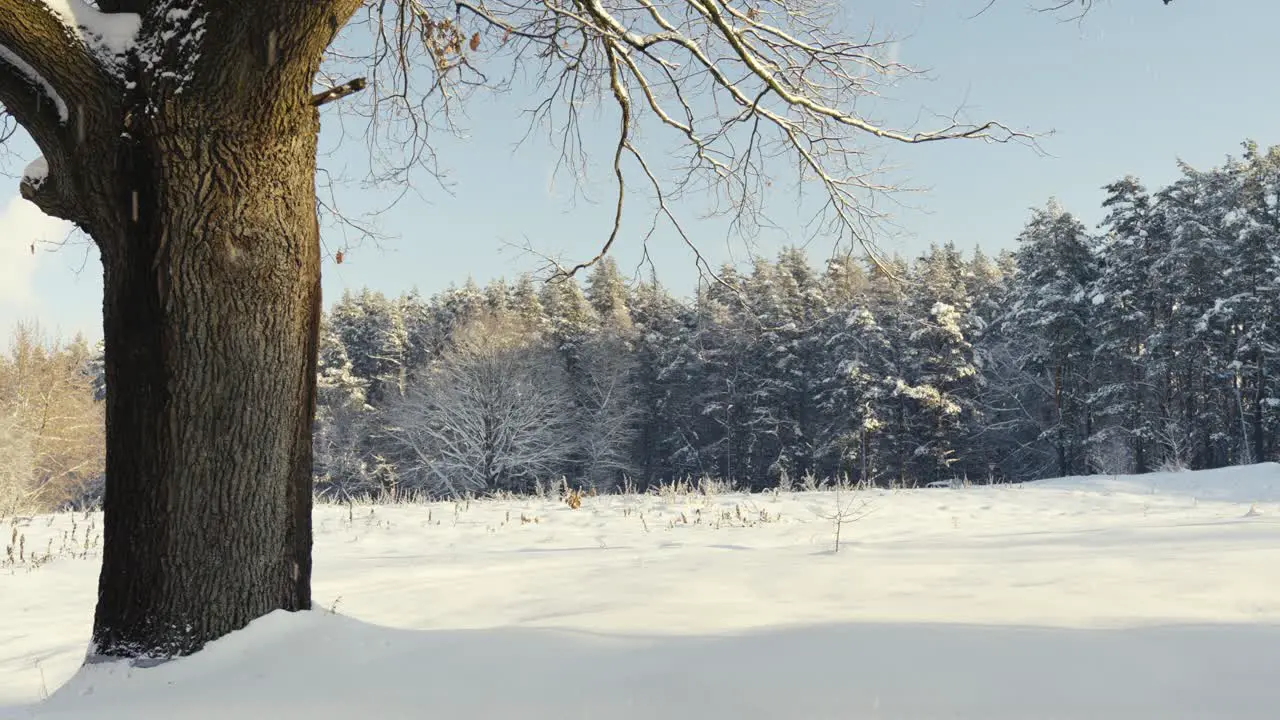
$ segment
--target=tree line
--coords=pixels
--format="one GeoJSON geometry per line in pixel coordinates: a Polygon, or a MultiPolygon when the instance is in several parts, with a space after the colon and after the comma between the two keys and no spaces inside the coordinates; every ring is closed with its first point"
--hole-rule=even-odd
{"type": "Polygon", "coordinates": [[[654,280],[631,282],[606,258],[579,281],[466,283],[428,298],[412,293],[393,299],[369,290],[348,294],[327,313],[322,334],[316,451],[318,491],[339,495],[410,490],[436,495],[502,490],[522,493],[557,478],[603,489],[707,476],[758,489],[807,477],[912,486],[941,481],[1002,482],[1066,475],[1216,467],[1276,458],[1280,410],[1274,310],[1280,303],[1280,155],[1249,142],[1242,155],[1206,171],[1181,163],[1176,181],[1152,193],[1134,176],[1106,185],[1105,220],[1092,229],[1054,201],[1032,211],[1013,251],[966,256],[951,245],[936,245],[913,261],[842,256],[816,269],[797,248],[743,268],[725,267],[688,300],[675,297],[654,280]]]}
{"type": "MultiPolygon", "coordinates": [[[[817,268],[794,247],[744,268],[725,267],[690,298],[676,297],[655,280],[632,281],[608,257],[579,280],[543,283],[529,277],[453,287],[427,298],[415,292],[392,298],[370,290],[346,294],[322,318],[315,439],[317,491],[333,497],[408,492],[444,496],[497,491],[526,492],[559,480],[605,490],[707,476],[756,489],[813,478],[912,486],[942,481],[1013,482],[1052,476],[1212,467],[1277,459],[1280,424],[1280,327],[1272,320],[1280,301],[1280,151],[1245,143],[1242,155],[1205,171],[1181,163],[1177,180],[1152,192],[1132,176],[1107,185],[1102,224],[1091,229],[1053,200],[1033,211],[1014,248],[994,256],[938,244],[913,260],[839,256],[817,268]]],[[[23,327],[0,363],[0,483],[6,504],[47,507],[94,502],[102,494],[102,351],[80,340],[58,345],[23,327]]]]}

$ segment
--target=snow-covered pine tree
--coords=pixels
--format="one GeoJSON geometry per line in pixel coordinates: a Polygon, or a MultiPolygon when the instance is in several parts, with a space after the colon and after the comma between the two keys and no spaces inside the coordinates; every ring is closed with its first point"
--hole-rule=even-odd
{"type": "Polygon", "coordinates": [[[1275,455],[1275,436],[1280,413],[1280,324],[1273,320],[1280,301],[1280,148],[1273,147],[1263,151],[1252,140],[1244,143],[1245,153],[1237,168],[1240,176],[1238,210],[1230,219],[1235,228],[1236,249],[1230,255],[1233,292],[1226,304],[1233,318],[1236,340],[1233,358],[1237,368],[1241,422],[1248,425],[1238,462],[1269,460],[1275,455]]]}
{"type": "Polygon", "coordinates": [[[704,472],[698,427],[701,419],[695,412],[695,399],[703,390],[706,366],[694,343],[698,326],[696,311],[689,304],[680,302],[656,281],[640,284],[633,293],[630,312],[635,332],[635,379],[634,391],[639,413],[633,463],[639,475],[637,483],[646,488],[658,483],[704,472]]]}
{"type": "Polygon", "coordinates": [[[1033,421],[1040,423],[1041,437],[1049,446],[1056,461],[1056,473],[1064,476],[1087,471],[1086,442],[1092,434],[1093,410],[1089,400],[1093,387],[1093,356],[1096,340],[1091,324],[1093,301],[1090,293],[1098,274],[1093,240],[1082,223],[1052,199],[1043,208],[1033,209],[1031,218],[1018,238],[1017,271],[1013,281],[1010,310],[1001,319],[1005,334],[1021,351],[1015,360],[1024,380],[1012,391],[1028,395],[1023,401],[1036,409],[1033,421]]]}
{"type": "Polygon", "coordinates": [[[327,497],[347,499],[355,496],[372,494],[388,488],[380,487],[372,462],[367,441],[374,429],[374,409],[367,404],[367,390],[369,381],[356,375],[345,344],[327,317],[322,320],[317,371],[317,409],[313,434],[314,472],[317,493],[327,497]]]}
{"type": "Polygon", "coordinates": [[[1100,250],[1100,271],[1091,293],[1094,323],[1099,338],[1096,353],[1096,388],[1093,399],[1097,420],[1092,444],[1092,469],[1104,472],[1145,472],[1152,467],[1152,444],[1158,419],[1157,378],[1151,377],[1151,337],[1161,313],[1151,269],[1167,245],[1151,218],[1152,199],[1137,177],[1127,176],[1106,186],[1107,195],[1102,206],[1109,210],[1101,225],[1105,232],[1100,250]]]}
{"type": "Polygon", "coordinates": [[[357,294],[347,292],[330,312],[329,319],[332,329],[342,341],[351,362],[351,372],[368,383],[368,400],[375,406],[401,393],[406,374],[409,342],[402,315],[397,303],[379,292],[364,289],[357,294]]]}
{"type": "Polygon", "coordinates": [[[1158,193],[1153,215],[1169,238],[1168,249],[1156,259],[1152,271],[1165,309],[1152,343],[1167,379],[1168,402],[1157,428],[1157,441],[1165,465],[1200,468],[1227,465],[1236,454],[1241,438],[1233,358],[1235,343],[1230,318],[1218,312],[1231,293],[1230,253],[1236,245],[1232,220],[1237,199],[1235,174],[1220,168],[1202,171],[1180,162],[1182,177],[1158,193]]]}
{"type": "Polygon", "coordinates": [[[613,259],[606,256],[593,268],[587,279],[586,297],[598,321],[598,326],[584,336],[576,346],[574,389],[576,404],[576,439],[580,481],[599,490],[611,490],[635,473],[631,456],[640,412],[636,397],[635,331],[628,306],[629,290],[613,259]]]}

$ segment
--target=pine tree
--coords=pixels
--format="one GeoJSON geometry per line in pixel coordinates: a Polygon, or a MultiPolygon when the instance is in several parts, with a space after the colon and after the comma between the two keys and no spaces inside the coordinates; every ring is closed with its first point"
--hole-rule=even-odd
{"type": "Polygon", "coordinates": [[[630,311],[636,333],[635,395],[638,411],[634,464],[643,487],[704,472],[695,412],[695,396],[703,386],[706,368],[693,343],[697,327],[696,315],[691,307],[678,301],[656,282],[642,284],[636,289],[630,311]]]}
{"type": "Polygon", "coordinates": [[[409,340],[400,307],[381,293],[365,289],[358,294],[345,293],[342,300],[332,310],[329,320],[349,355],[352,373],[368,383],[368,397],[370,402],[376,405],[401,392],[405,381],[409,355],[409,340]]]}
{"type": "Polygon", "coordinates": [[[1234,343],[1228,318],[1214,311],[1228,295],[1229,253],[1234,244],[1228,221],[1232,213],[1232,177],[1218,168],[1203,172],[1181,162],[1182,177],[1159,192],[1153,215],[1169,238],[1169,247],[1152,266],[1159,294],[1167,304],[1152,344],[1164,360],[1169,406],[1162,412],[1156,438],[1166,465],[1195,468],[1216,467],[1231,461],[1233,437],[1239,437],[1239,424],[1232,421],[1236,404],[1235,370],[1230,365],[1234,343]]]}
{"type": "Polygon", "coordinates": [[[1036,211],[1019,237],[1018,268],[1013,287],[1011,309],[1001,320],[1008,336],[1026,348],[1017,362],[1027,381],[1022,388],[1032,396],[1025,399],[1040,410],[1041,438],[1051,445],[1059,476],[1087,472],[1086,441],[1092,434],[1093,410],[1090,402],[1093,380],[1092,356],[1096,341],[1091,329],[1092,298],[1090,291],[1097,279],[1097,265],[1093,250],[1094,243],[1083,224],[1053,200],[1036,211]]]}
{"type": "Polygon", "coordinates": [[[618,268],[616,261],[610,256],[605,256],[593,268],[587,282],[586,298],[604,326],[623,330],[631,324],[629,309],[629,289],[618,268]]]}
{"type": "Polygon", "coordinates": [[[322,323],[318,363],[316,422],[313,438],[317,492],[321,495],[345,499],[386,489],[371,470],[366,439],[372,429],[373,409],[367,402],[368,381],[356,375],[345,344],[327,317],[322,323]]]}
{"type": "Polygon", "coordinates": [[[1232,204],[1241,210],[1228,220],[1234,225],[1237,246],[1230,256],[1233,293],[1224,304],[1231,315],[1236,341],[1233,358],[1237,371],[1241,422],[1248,424],[1247,438],[1242,438],[1240,462],[1261,461],[1273,457],[1277,424],[1280,419],[1280,389],[1277,378],[1280,373],[1280,325],[1272,320],[1280,300],[1280,255],[1276,250],[1280,245],[1280,147],[1262,152],[1254,141],[1244,143],[1244,157],[1236,169],[1239,174],[1238,200],[1232,204]]]}
{"type": "Polygon", "coordinates": [[[510,309],[524,326],[527,331],[541,333],[548,325],[548,319],[537,289],[532,278],[526,274],[520,277],[516,284],[511,290],[510,309]]]}
{"type": "Polygon", "coordinates": [[[860,482],[879,482],[882,470],[890,465],[891,459],[883,457],[885,445],[881,437],[893,408],[892,396],[896,386],[896,353],[889,335],[876,319],[864,302],[850,306],[843,314],[833,315],[825,324],[823,345],[827,361],[817,394],[817,400],[830,424],[822,451],[827,460],[828,477],[845,475],[860,482]]]}
{"type": "Polygon", "coordinates": [[[1112,472],[1146,472],[1152,465],[1152,443],[1158,422],[1158,401],[1153,383],[1157,380],[1149,376],[1151,353],[1150,341],[1159,317],[1158,292],[1150,270],[1166,247],[1151,218],[1152,198],[1137,178],[1129,176],[1108,185],[1103,207],[1110,210],[1101,225],[1106,231],[1101,248],[1102,264],[1092,292],[1095,323],[1099,338],[1096,355],[1098,378],[1094,401],[1099,421],[1093,442],[1097,469],[1112,472]]]}

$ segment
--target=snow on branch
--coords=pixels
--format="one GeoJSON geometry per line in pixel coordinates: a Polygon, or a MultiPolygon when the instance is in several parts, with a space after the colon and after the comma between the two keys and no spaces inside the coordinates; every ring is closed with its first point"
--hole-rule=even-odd
{"type": "Polygon", "coordinates": [[[0,63],[9,65],[24,79],[39,90],[40,96],[52,103],[57,112],[60,122],[65,123],[69,118],[69,111],[66,103],[50,82],[46,79],[33,67],[15,53],[4,46],[0,44],[0,63]]]}
{"type": "Polygon", "coordinates": [[[23,196],[51,215],[76,222],[82,220],[70,195],[73,191],[59,174],[67,166],[69,154],[86,139],[86,133],[112,115],[113,93],[118,89],[124,54],[130,49],[140,28],[140,17],[133,13],[105,13],[79,0],[0,0],[0,104],[5,114],[27,131],[48,161],[40,173],[28,173],[19,185],[23,196]]]}
{"type": "Polygon", "coordinates": [[[57,177],[43,154],[27,165],[18,184],[21,197],[33,203],[47,215],[73,222],[79,222],[81,218],[76,207],[65,195],[65,187],[59,184],[57,177]]]}
{"type": "Polygon", "coordinates": [[[29,163],[23,172],[22,183],[26,184],[37,190],[42,186],[49,176],[49,165],[43,156],[37,156],[37,158],[29,163]]]}
{"type": "Polygon", "coordinates": [[[125,51],[139,27],[139,16],[130,14],[104,14],[78,0],[0,0],[0,69],[9,72],[0,72],[0,101],[39,141],[50,136],[33,125],[42,122],[40,105],[47,100],[56,108],[60,124],[66,124],[72,111],[87,101],[91,102],[103,92],[103,76],[117,68],[120,53],[125,51]]]}
{"type": "Polygon", "coordinates": [[[110,57],[123,56],[133,47],[141,24],[141,17],[134,13],[104,13],[80,0],[41,0],[45,6],[57,16],[71,34],[83,42],[86,47],[110,57]]]}

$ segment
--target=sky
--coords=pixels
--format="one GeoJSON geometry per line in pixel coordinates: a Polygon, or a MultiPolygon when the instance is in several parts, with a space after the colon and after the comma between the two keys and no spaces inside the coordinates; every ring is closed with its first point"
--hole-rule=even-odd
{"type": "MultiPolygon", "coordinates": [[[[930,70],[929,79],[908,81],[862,108],[893,119],[962,109],[970,119],[994,119],[1042,134],[1040,154],[1024,146],[961,142],[892,148],[886,156],[903,179],[927,192],[909,194],[894,211],[894,230],[877,238],[883,250],[913,257],[935,242],[994,251],[1012,247],[1031,210],[1053,197],[1092,226],[1101,219],[1102,186],[1129,173],[1153,188],[1174,180],[1179,158],[1199,167],[1218,164],[1248,137],[1266,146],[1280,143],[1280,99],[1273,77],[1280,55],[1273,28],[1280,26],[1280,4],[1262,0],[1205,1],[1104,0],[1080,23],[1031,11],[1028,0],[998,0],[981,14],[987,0],[844,0],[851,24],[873,25],[896,36],[895,52],[902,63],[930,70]]],[[[540,268],[542,254],[576,262],[592,257],[611,229],[612,191],[600,166],[584,179],[589,201],[574,197],[572,178],[552,177],[555,155],[542,135],[515,149],[526,127],[520,116],[528,96],[480,96],[469,102],[466,139],[440,139],[436,148],[447,171],[448,192],[425,180],[374,220],[383,238],[375,243],[326,226],[324,288],[327,304],[347,290],[369,287],[394,295],[416,288],[426,295],[473,278],[480,282],[540,268]],[[332,259],[342,249],[342,265],[332,259]]],[[[7,336],[17,322],[35,320],[50,334],[101,337],[101,267],[89,242],[17,197],[17,173],[37,154],[32,143],[19,139],[0,162],[0,252],[0,336],[7,336]]],[[[690,200],[677,208],[701,251],[712,263],[741,262],[803,239],[795,211],[750,243],[726,234],[724,222],[698,219],[708,208],[690,200]]],[[[680,294],[692,292],[698,277],[692,256],[672,231],[653,237],[645,248],[660,281],[680,294]]],[[[365,143],[341,136],[335,115],[326,110],[321,165],[335,174],[358,178],[368,165],[365,143]]],[[[397,188],[366,188],[353,181],[334,191],[345,213],[356,215],[384,210],[399,193],[397,188]]],[[[627,216],[615,254],[625,271],[639,267],[647,209],[638,203],[627,216]]],[[[592,112],[583,137],[599,158],[609,158],[616,115],[592,112]]],[[[829,254],[833,244],[820,237],[806,247],[817,261],[829,254]]]]}

